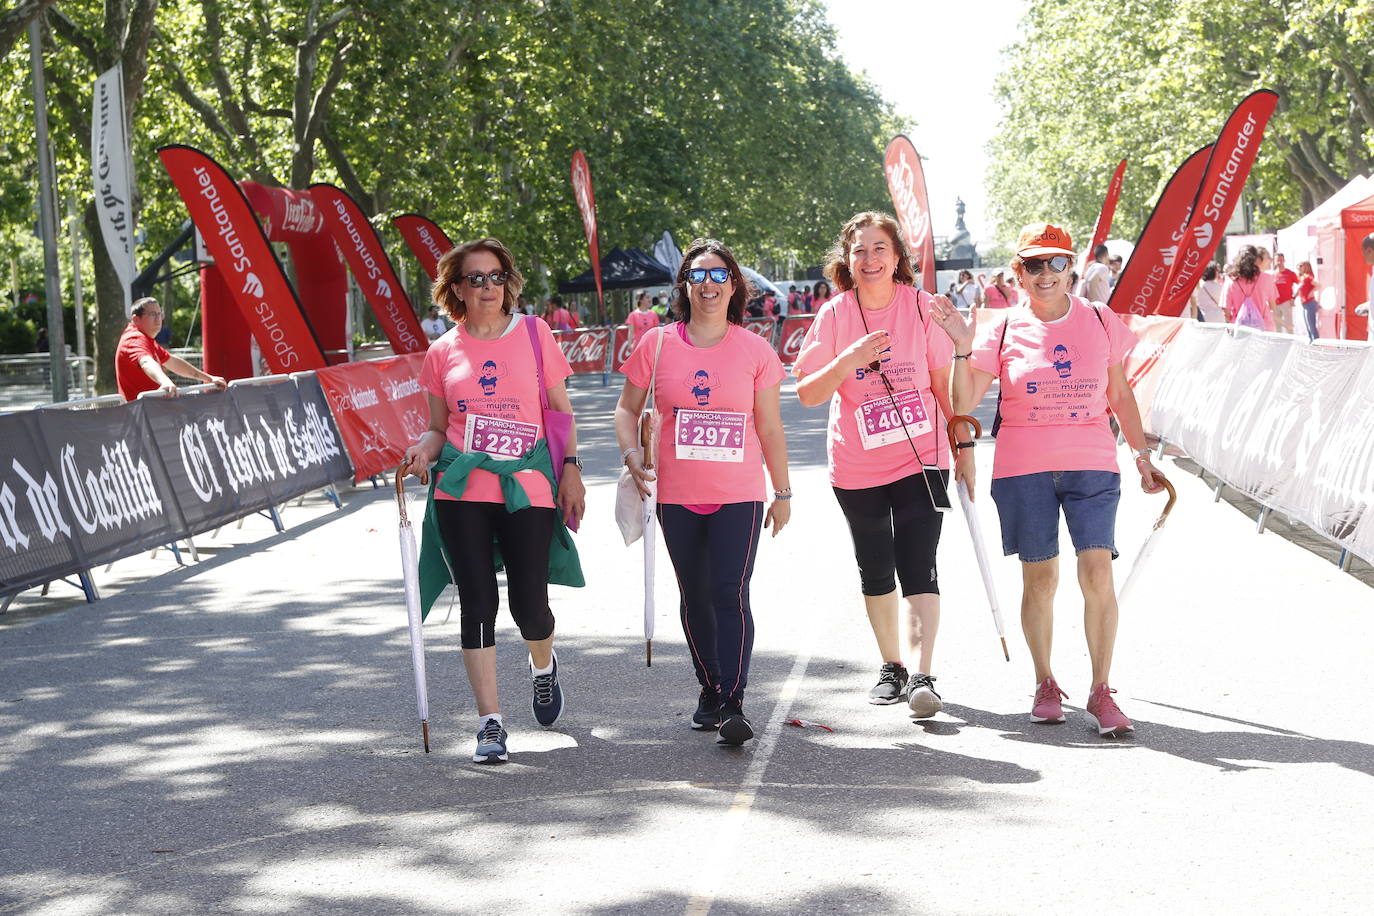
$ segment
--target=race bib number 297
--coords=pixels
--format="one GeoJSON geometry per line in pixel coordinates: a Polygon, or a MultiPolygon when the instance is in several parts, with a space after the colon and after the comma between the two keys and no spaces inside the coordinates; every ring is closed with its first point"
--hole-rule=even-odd
{"type": "Polygon", "coordinates": [[[680,460],[709,460],[735,462],[744,462],[746,414],[737,412],[680,409],[677,413],[675,435],[675,455],[680,460]]]}

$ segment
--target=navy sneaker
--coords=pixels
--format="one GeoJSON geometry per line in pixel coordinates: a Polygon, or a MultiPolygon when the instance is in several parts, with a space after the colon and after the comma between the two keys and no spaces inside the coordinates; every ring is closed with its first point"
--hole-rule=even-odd
{"type": "Polygon", "coordinates": [[[509,760],[506,743],[507,739],[507,732],[495,718],[487,719],[477,734],[477,743],[476,750],[473,756],[473,761],[479,763],[491,763],[509,760]]]}
{"type": "Polygon", "coordinates": [[[719,694],[713,687],[703,687],[700,696],[697,708],[692,717],[691,728],[698,730],[714,730],[719,727],[721,720],[721,704],[719,694]]]}
{"type": "MultiPolygon", "coordinates": [[[[532,674],[533,688],[532,710],[535,718],[540,725],[547,727],[552,726],[559,718],[564,708],[564,696],[559,682],[556,652],[553,656],[553,670],[550,674],[536,675],[532,674]]],[[[533,672],[533,666],[531,661],[531,672],[533,672]]]]}
{"type": "Polygon", "coordinates": [[[754,737],[754,732],[749,721],[743,713],[740,703],[728,701],[722,704],[720,713],[721,721],[719,728],[717,743],[732,746],[740,746],[754,737]]]}

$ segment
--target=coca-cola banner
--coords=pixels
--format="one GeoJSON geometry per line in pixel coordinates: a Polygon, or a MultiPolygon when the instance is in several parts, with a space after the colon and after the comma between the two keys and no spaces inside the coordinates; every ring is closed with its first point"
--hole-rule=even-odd
{"type": "Polygon", "coordinates": [[[612,354],[609,369],[616,370],[628,360],[633,350],[634,341],[631,336],[629,326],[621,325],[614,328],[612,339],[612,354]]]}
{"type": "Polygon", "coordinates": [[[815,318],[814,314],[797,316],[789,316],[782,319],[781,324],[781,330],[778,338],[777,351],[781,361],[785,365],[794,364],[799,354],[801,343],[815,318]]]}
{"type": "Polygon", "coordinates": [[[202,242],[220,272],[272,372],[282,374],[322,368],[326,363],[321,345],[241,189],[214,159],[189,146],[174,145],[161,148],[159,154],[198,231],[202,242]]]}
{"type": "Polygon", "coordinates": [[[332,185],[319,183],[310,187],[310,193],[324,214],[325,222],[342,252],[365,298],[371,307],[394,352],[398,354],[421,352],[428,348],[428,343],[417,316],[392,266],[376,231],[356,203],[342,190],[332,185]]]}
{"type": "Polygon", "coordinates": [[[1192,202],[1206,166],[1210,145],[1194,152],[1181,164],[1165,187],[1150,216],[1137,239],[1134,249],[1108,299],[1108,304],[1115,312],[1141,315],[1150,314],[1164,294],[1166,281],[1191,211],[1192,202]]]}
{"type": "Polygon", "coordinates": [[[393,218],[392,222],[431,280],[437,277],[437,269],[440,258],[455,246],[441,228],[424,216],[409,213],[393,218]]]}
{"type": "Polygon", "coordinates": [[[554,332],[554,338],[570,364],[574,374],[600,373],[608,371],[608,357],[611,344],[612,329],[608,327],[601,327],[554,332]]]}
{"type": "Polygon", "coordinates": [[[1176,317],[1182,313],[1206,266],[1217,249],[1255,161],[1265,128],[1277,105],[1278,94],[1270,90],[1258,90],[1245,98],[1228,119],[1214,144],[1185,228],[1181,235],[1162,299],[1154,310],[1160,314],[1176,317]]]}
{"type": "Polygon", "coordinates": [[[354,481],[360,481],[398,466],[406,450],[429,427],[428,399],[418,380],[424,357],[419,353],[385,359],[352,362],[320,371],[317,376],[354,467],[354,481]]]}
{"type": "Polygon", "coordinates": [[[774,331],[777,325],[777,318],[770,317],[745,317],[743,324],[745,329],[763,338],[772,344],[774,331]]]}
{"type": "Polygon", "coordinates": [[[934,244],[926,186],[919,156],[912,142],[903,135],[898,135],[890,141],[885,151],[884,169],[890,194],[903,235],[913,260],[913,267],[918,271],[922,289],[932,294],[937,292],[934,244]]]}

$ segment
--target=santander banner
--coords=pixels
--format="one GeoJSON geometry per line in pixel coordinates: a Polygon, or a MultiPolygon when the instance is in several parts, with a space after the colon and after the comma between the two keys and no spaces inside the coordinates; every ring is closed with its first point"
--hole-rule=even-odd
{"type": "Polygon", "coordinates": [[[1250,94],[1237,107],[1227,121],[1214,144],[1185,229],[1178,241],[1178,247],[1165,288],[1165,294],[1156,307],[1155,313],[1175,317],[1182,313],[1208,262],[1216,251],[1256,158],[1265,128],[1277,105],[1278,93],[1265,89],[1250,94]]]}
{"type": "Polygon", "coordinates": [[[1083,257],[1080,267],[1080,273],[1086,272],[1087,265],[1091,262],[1093,253],[1099,245],[1104,244],[1108,236],[1121,191],[1127,160],[1123,159],[1116,167],[1095,225],[1091,241],[1087,248],[1083,250],[1083,257]]]}
{"type": "Polygon", "coordinates": [[[572,331],[554,331],[554,338],[570,364],[574,374],[598,373],[607,371],[607,358],[611,345],[612,329],[607,327],[581,329],[572,331]]]}
{"type": "Polygon", "coordinates": [[[322,349],[245,196],[223,168],[205,154],[189,146],[173,145],[159,149],[160,157],[200,233],[203,244],[221,272],[271,371],[280,374],[323,368],[326,364],[322,349]]]}
{"type": "Polygon", "coordinates": [[[409,213],[393,218],[392,222],[431,280],[436,279],[439,259],[455,246],[444,232],[433,222],[424,216],[409,213]]]}
{"type": "Polygon", "coordinates": [[[418,380],[424,357],[419,353],[385,359],[357,361],[322,369],[317,375],[347,450],[354,463],[355,483],[400,465],[406,448],[428,429],[429,414],[427,397],[418,380]]]}
{"type": "Polygon", "coordinates": [[[354,201],[343,190],[328,184],[314,184],[308,190],[323,214],[326,224],[343,254],[396,355],[427,350],[427,338],[377,235],[371,224],[354,201]]]}
{"type": "Polygon", "coordinates": [[[1151,313],[1163,294],[1170,268],[1174,260],[1178,242],[1187,224],[1196,190],[1201,179],[1212,147],[1208,145],[1194,152],[1179,167],[1164,189],[1136,242],[1135,248],[1108,300],[1108,304],[1115,312],[1142,315],[1151,313]]]}
{"type": "Polygon", "coordinates": [[[588,162],[583,152],[578,148],[573,155],[571,165],[571,181],[574,194],[581,217],[590,253],[592,269],[599,302],[604,302],[594,195],[588,162]]]}
{"type": "Polygon", "coordinates": [[[905,135],[898,135],[891,140],[886,149],[884,167],[889,190],[901,229],[920,276],[921,288],[932,294],[937,292],[936,285],[934,246],[926,187],[919,157],[911,141],[905,135]]]}
{"type": "Polygon", "coordinates": [[[815,319],[815,314],[783,318],[781,324],[781,332],[778,339],[777,350],[781,361],[786,365],[792,365],[796,360],[799,353],[802,341],[815,319]]]}

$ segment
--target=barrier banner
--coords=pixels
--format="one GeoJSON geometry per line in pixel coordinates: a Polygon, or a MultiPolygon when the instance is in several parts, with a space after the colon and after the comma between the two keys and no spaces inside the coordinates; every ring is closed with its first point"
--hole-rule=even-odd
{"type": "Polygon", "coordinates": [[[1163,375],[1163,370],[1170,347],[1180,332],[1185,322],[1193,319],[1132,315],[1127,318],[1127,326],[1139,340],[1123,362],[1123,368],[1135,396],[1143,424],[1149,429],[1151,407],[1154,396],[1163,375]]]}
{"type": "Polygon", "coordinates": [[[1108,304],[1115,312],[1142,315],[1151,313],[1163,294],[1169,271],[1191,211],[1192,203],[1206,167],[1211,145],[1196,150],[1178,168],[1165,187],[1136,241],[1135,247],[1108,299],[1108,304]]]}
{"type": "Polygon", "coordinates": [[[351,478],[353,474],[352,464],[330,410],[328,400],[316,374],[297,375],[294,380],[301,403],[302,418],[295,428],[304,428],[296,441],[287,441],[295,456],[297,447],[309,458],[313,450],[323,458],[315,463],[320,466],[323,480],[329,483],[351,478]]]}
{"type": "Polygon", "coordinates": [[[393,218],[392,223],[398,231],[431,280],[436,279],[438,263],[443,254],[455,247],[451,240],[434,222],[419,214],[407,213],[393,218]]]}
{"type": "Polygon", "coordinates": [[[777,348],[779,356],[784,365],[792,365],[799,354],[801,343],[816,317],[813,315],[791,316],[782,319],[777,348]]]}
{"type": "Polygon", "coordinates": [[[0,416],[0,593],[4,595],[63,576],[84,565],[68,513],[63,510],[62,490],[51,472],[38,431],[38,410],[0,416]]]}
{"type": "Polygon", "coordinates": [[[354,481],[358,482],[398,466],[406,450],[428,427],[428,403],[426,393],[419,385],[418,376],[423,363],[423,354],[410,354],[385,359],[353,362],[321,370],[317,376],[354,468],[354,481]]]}
{"type": "Polygon", "coordinates": [[[417,316],[374,228],[357,204],[342,190],[332,185],[317,182],[308,190],[324,215],[326,224],[394,351],[397,355],[424,351],[429,345],[417,316]]]}
{"type": "Polygon", "coordinates": [[[777,322],[777,318],[770,317],[744,317],[743,324],[745,329],[767,340],[771,345],[773,341],[773,335],[777,322]]]}
{"type": "Polygon", "coordinates": [[[1250,94],[1236,108],[1226,122],[1212,147],[1205,172],[1201,180],[1165,286],[1165,294],[1155,308],[1155,313],[1177,317],[1182,313],[1205,268],[1219,245],[1233,211],[1239,200],[1262,141],[1264,130],[1278,103],[1278,93],[1263,88],[1250,94]]]}
{"type": "Polygon", "coordinates": [[[575,199],[578,207],[590,253],[591,264],[599,303],[604,310],[604,303],[595,202],[589,166],[585,154],[578,148],[573,154],[570,170],[570,177],[575,199]]]}
{"type": "Polygon", "coordinates": [[[572,331],[553,331],[555,340],[569,362],[574,374],[600,373],[607,371],[607,359],[611,347],[612,329],[608,327],[584,328],[572,331]]]}
{"type": "Polygon", "coordinates": [[[922,289],[933,294],[938,292],[932,229],[925,181],[919,156],[912,142],[905,135],[898,135],[889,142],[885,152],[884,169],[890,194],[903,235],[918,274],[922,289]]]}
{"type": "Polygon", "coordinates": [[[625,325],[615,326],[612,337],[612,354],[610,366],[610,371],[617,371],[629,357],[633,351],[633,340],[631,339],[629,327],[625,325]]]}
{"type": "Polygon", "coordinates": [[[173,145],[160,148],[158,154],[183,200],[209,255],[213,258],[262,353],[272,373],[283,374],[325,367],[326,363],[322,347],[241,189],[216,161],[190,146],[173,145]]]}
{"type": "Polygon", "coordinates": [[[1082,250],[1083,255],[1079,265],[1080,275],[1086,272],[1087,266],[1092,261],[1093,253],[1099,245],[1104,244],[1109,234],[1115,211],[1122,188],[1124,172],[1127,165],[1127,159],[1122,159],[1116,168],[1111,179],[1088,246],[1082,250]]]}

